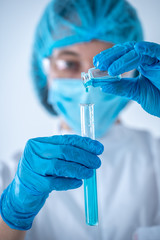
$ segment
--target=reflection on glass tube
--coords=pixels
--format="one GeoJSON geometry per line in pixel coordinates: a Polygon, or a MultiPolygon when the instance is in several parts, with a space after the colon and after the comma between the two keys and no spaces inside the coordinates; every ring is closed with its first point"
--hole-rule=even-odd
{"type": "MultiPolygon", "coordinates": [[[[85,211],[86,223],[89,225],[93,226],[98,224],[98,211],[97,192],[96,172],[96,170],[94,170],[94,173],[92,177],[84,180],[84,195],[85,207],[85,211]]],[[[81,135],[86,137],[90,137],[91,139],[95,139],[94,120],[94,104],[80,104],[81,118],[81,135]]]]}

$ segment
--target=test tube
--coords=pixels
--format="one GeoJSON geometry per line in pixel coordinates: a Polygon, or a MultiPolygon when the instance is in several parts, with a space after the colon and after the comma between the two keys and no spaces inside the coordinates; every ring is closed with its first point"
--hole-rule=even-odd
{"type": "MultiPolygon", "coordinates": [[[[94,172],[92,177],[88,179],[84,179],[84,196],[85,208],[85,212],[86,224],[91,225],[91,226],[98,225],[98,210],[97,191],[96,171],[94,168],[93,172],[94,172]]],[[[81,135],[87,137],[91,137],[89,138],[95,139],[94,119],[94,104],[80,104],[81,118],[81,135]]]]}

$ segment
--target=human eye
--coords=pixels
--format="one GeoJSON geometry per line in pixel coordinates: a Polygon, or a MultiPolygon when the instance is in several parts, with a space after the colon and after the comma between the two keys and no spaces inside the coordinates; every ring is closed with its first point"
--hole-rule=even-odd
{"type": "Polygon", "coordinates": [[[62,59],[57,59],[59,60],[55,60],[54,65],[55,68],[59,71],[66,71],[75,72],[79,71],[80,67],[80,63],[79,62],[75,60],[65,59],[66,60],[62,59]]]}

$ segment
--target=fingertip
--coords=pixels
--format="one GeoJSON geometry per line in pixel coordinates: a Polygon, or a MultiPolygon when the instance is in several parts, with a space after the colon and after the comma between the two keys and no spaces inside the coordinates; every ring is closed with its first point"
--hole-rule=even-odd
{"type": "Polygon", "coordinates": [[[101,165],[101,161],[99,157],[97,156],[95,156],[92,160],[91,164],[89,168],[89,171],[88,170],[86,175],[85,173],[85,178],[87,178],[92,177],[93,173],[93,170],[94,170],[98,169],[101,165]],[[91,171],[92,169],[92,172],[89,172],[91,171]]]}
{"type": "Polygon", "coordinates": [[[108,69],[108,74],[111,76],[115,76],[119,74],[118,71],[117,73],[114,67],[112,67],[112,64],[108,69]]]}
{"type": "Polygon", "coordinates": [[[102,60],[102,53],[101,53],[97,55],[93,58],[93,65],[100,70],[104,71],[107,70],[107,64],[106,63],[104,64],[102,60]]]}
{"type": "Polygon", "coordinates": [[[97,56],[99,55],[97,55],[93,57],[93,64],[95,67],[99,67],[97,65],[98,61],[97,63],[97,56]]]}
{"type": "Polygon", "coordinates": [[[100,154],[102,154],[104,151],[104,146],[101,142],[100,154]]]}
{"type": "Polygon", "coordinates": [[[153,51],[153,49],[156,44],[151,42],[141,41],[139,42],[137,42],[134,47],[134,48],[137,53],[146,54],[151,52],[149,51],[153,51]]]}
{"type": "Polygon", "coordinates": [[[99,155],[103,153],[104,149],[104,148],[103,144],[96,140],[95,139],[96,143],[96,151],[97,155],[99,155]]]}
{"type": "Polygon", "coordinates": [[[83,182],[81,179],[76,179],[75,184],[75,188],[78,188],[82,186],[83,182]]]}
{"type": "Polygon", "coordinates": [[[93,169],[89,169],[86,177],[84,178],[86,179],[91,178],[93,175],[93,169]]]}
{"type": "Polygon", "coordinates": [[[98,169],[101,165],[101,161],[99,157],[98,159],[96,169],[98,169]]]}
{"type": "Polygon", "coordinates": [[[135,51],[138,52],[142,50],[144,50],[144,45],[143,47],[142,42],[137,42],[134,47],[135,51]]]}
{"type": "Polygon", "coordinates": [[[136,42],[134,46],[134,48],[136,48],[139,47],[137,48],[147,46],[153,43],[145,41],[138,41],[140,42],[136,42]]]}

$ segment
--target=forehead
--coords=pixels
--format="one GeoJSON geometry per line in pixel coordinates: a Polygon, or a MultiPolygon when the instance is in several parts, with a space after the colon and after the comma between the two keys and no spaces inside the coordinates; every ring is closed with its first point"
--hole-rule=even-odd
{"type": "Polygon", "coordinates": [[[71,56],[73,52],[73,56],[81,59],[88,58],[88,59],[92,58],[100,52],[104,50],[112,47],[113,45],[113,44],[109,42],[105,42],[97,40],[93,40],[89,42],[80,43],[71,45],[66,47],[58,48],[54,49],[53,56],[55,57],[63,54],[71,53],[71,56]]]}

